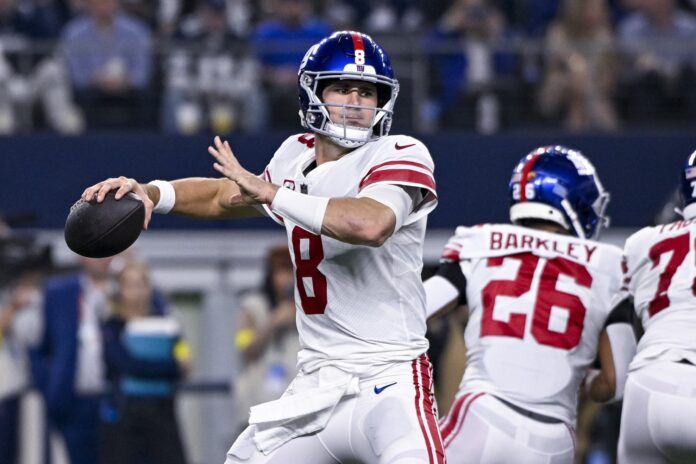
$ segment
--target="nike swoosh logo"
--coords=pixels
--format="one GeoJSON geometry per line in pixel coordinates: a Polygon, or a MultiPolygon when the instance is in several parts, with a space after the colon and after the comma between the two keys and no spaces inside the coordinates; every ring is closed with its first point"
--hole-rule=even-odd
{"type": "Polygon", "coordinates": [[[379,394],[387,388],[392,386],[396,384],[398,382],[393,382],[393,383],[383,386],[379,388],[375,385],[374,388],[374,392],[375,394],[379,394]]]}
{"type": "Polygon", "coordinates": [[[401,150],[415,145],[415,143],[406,145],[399,145],[399,144],[397,141],[395,144],[395,149],[397,150],[401,150]]]}

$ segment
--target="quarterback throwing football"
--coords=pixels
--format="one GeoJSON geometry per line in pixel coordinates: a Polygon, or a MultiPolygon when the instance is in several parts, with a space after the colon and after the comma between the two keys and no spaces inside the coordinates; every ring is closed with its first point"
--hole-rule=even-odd
{"type": "Polygon", "coordinates": [[[260,177],[248,172],[238,163],[229,144],[217,138],[209,151],[215,160],[214,168],[226,177],[220,179],[192,178],[143,184],[124,177],[109,179],[87,189],[82,196],[102,200],[108,191],[117,189],[117,199],[131,190],[143,197],[147,207],[145,228],[152,210],[202,218],[230,218],[267,215],[285,227],[295,269],[297,322],[302,348],[298,356],[299,373],[279,400],[252,407],[248,426],[228,451],[227,463],[325,463],[348,455],[369,463],[444,463],[444,451],[437,425],[425,331],[425,294],[420,278],[426,219],[437,203],[432,159],[426,147],[413,137],[388,135],[399,87],[386,54],[369,36],[355,32],[337,32],[310,48],[300,66],[298,77],[301,122],[311,133],[290,136],[276,152],[260,177]]]}

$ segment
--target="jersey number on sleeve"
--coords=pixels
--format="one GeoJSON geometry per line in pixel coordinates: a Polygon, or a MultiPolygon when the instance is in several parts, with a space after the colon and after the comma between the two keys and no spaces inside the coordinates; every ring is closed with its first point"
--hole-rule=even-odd
{"type": "Polygon", "coordinates": [[[663,254],[671,252],[671,256],[664,270],[659,277],[658,286],[654,297],[649,304],[648,312],[651,317],[668,307],[670,303],[667,293],[672,280],[678,268],[683,262],[689,251],[690,241],[688,233],[682,235],[669,238],[661,241],[652,246],[649,252],[649,256],[653,264],[653,270],[659,263],[663,254]]]}
{"type": "MultiPolygon", "coordinates": [[[[556,287],[559,276],[564,275],[571,277],[577,285],[590,289],[592,282],[592,277],[583,265],[559,257],[546,261],[538,285],[537,298],[534,306],[531,333],[538,343],[563,349],[572,349],[580,343],[586,309],[579,297],[559,290],[556,287]],[[552,308],[566,309],[565,328],[550,326],[552,308]]],[[[530,253],[526,253],[506,257],[488,258],[487,263],[488,267],[497,267],[502,265],[505,259],[515,259],[520,261],[520,266],[515,280],[494,280],[488,283],[482,293],[483,312],[481,330],[481,336],[504,336],[523,339],[527,315],[520,313],[510,313],[508,321],[494,320],[495,299],[500,296],[519,297],[531,290],[534,275],[540,258],[530,253]]]]}
{"type": "Polygon", "coordinates": [[[303,311],[307,315],[324,313],[327,303],[327,283],[326,276],[317,268],[324,258],[323,244],[320,235],[313,234],[299,227],[295,227],[292,232],[292,245],[295,261],[295,278],[303,311]]]}

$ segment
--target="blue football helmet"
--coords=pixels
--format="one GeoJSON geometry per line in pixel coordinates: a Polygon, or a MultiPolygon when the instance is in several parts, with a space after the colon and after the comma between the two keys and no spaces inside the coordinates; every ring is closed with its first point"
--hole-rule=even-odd
{"type": "Polygon", "coordinates": [[[536,149],[523,158],[515,168],[509,186],[509,191],[511,203],[510,218],[513,224],[525,219],[534,219],[548,221],[559,224],[571,233],[581,238],[596,239],[601,228],[608,226],[609,219],[605,214],[609,199],[609,193],[605,191],[592,164],[578,151],[561,146],[547,146],[536,149]]]}
{"type": "Polygon", "coordinates": [[[680,177],[680,193],[682,204],[682,211],[677,211],[682,214],[685,219],[691,219],[696,217],[696,151],[688,157],[686,161],[680,177]]]}
{"type": "Polygon", "coordinates": [[[298,75],[300,109],[299,113],[302,125],[313,132],[326,135],[333,142],[343,147],[354,148],[388,134],[391,126],[394,106],[398,93],[399,85],[393,74],[389,58],[379,45],[366,34],[350,31],[333,32],[333,34],[310,48],[301,62],[298,75]],[[321,99],[321,94],[328,82],[339,79],[346,79],[364,81],[373,83],[377,86],[378,100],[377,108],[368,108],[374,111],[372,125],[367,128],[350,126],[344,121],[330,121],[327,106],[344,108],[355,108],[364,109],[369,107],[354,105],[336,105],[324,103],[321,99]]]}

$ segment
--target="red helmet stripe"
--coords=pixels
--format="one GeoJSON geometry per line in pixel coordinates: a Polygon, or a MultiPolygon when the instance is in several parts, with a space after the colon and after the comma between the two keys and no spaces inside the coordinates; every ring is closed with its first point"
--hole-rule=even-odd
{"type": "Polygon", "coordinates": [[[354,50],[364,50],[364,45],[363,40],[360,34],[355,32],[350,32],[353,42],[354,50]]]}
{"type": "Polygon", "coordinates": [[[526,190],[527,178],[534,165],[540,154],[535,154],[530,157],[523,167],[521,174],[520,185],[520,201],[523,202],[527,200],[526,195],[526,190]]]}

